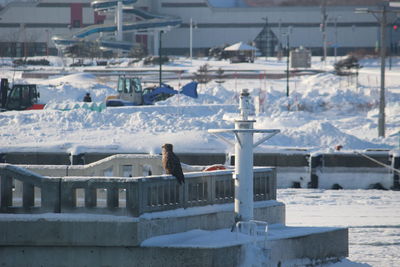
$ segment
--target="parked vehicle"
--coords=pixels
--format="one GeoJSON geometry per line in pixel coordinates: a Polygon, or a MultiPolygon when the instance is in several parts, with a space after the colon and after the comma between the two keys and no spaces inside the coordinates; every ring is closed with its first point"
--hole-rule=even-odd
{"type": "Polygon", "coordinates": [[[117,91],[119,95],[108,96],[106,100],[106,106],[151,105],[158,101],[162,101],[176,94],[182,93],[183,94],[190,97],[197,98],[197,82],[191,82],[182,87],[180,91],[175,90],[170,86],[166,84],[162,84],[162,86],[158,86],[150,87],[143,88],[141,79],[137,77],[130,77],[120,76],[118,80],[117,91]]]}
{"type": "Polygon", "coordinates": [[[43,104],[39,104],[38,100],[40,97],[36,84],[13,84],[11,89],[9,85],[8,79],[1,79],[0,96],[1,101],[0,104],[0,111],[15,110],[22,110],[43,109],[45,105],[43,104]]]}

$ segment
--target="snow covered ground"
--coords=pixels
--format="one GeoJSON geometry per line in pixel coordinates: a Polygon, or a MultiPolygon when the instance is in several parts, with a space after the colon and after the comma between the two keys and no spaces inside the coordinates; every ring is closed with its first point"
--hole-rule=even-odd
{"type": "MultiPolygon", "coordinates": [[[[290,78],[290,96],[286,98],[286,79],[230,79],[219,85],[213,81],[199,87],[199,98],[195,100],[179,95],[153,106],[109,108],[101,112],[79,109],[64,111],[49,108],[41,111],[12,111],[0,113],[0,152],[17,151],[67,151],[75,154],[83,152],[131,152],[160,153],[162,143],[173,143],[177,152],[229,152],[231,148],[207,132],[208,129],[223,128],[233,128],[232,119],[236,117],[239,91],[247,87],[254,97],[259,96],[262,111],[255,116],[257,128],[278,129],[282,132],[257,149],[264,151],[289,148],[304,148],[310,151],[331,151],[336,145],[342,145],[344,151],[363,150],[371,148],[397,149],[399,144],[400,116],[400,59],[393,59],[393,68],[387,71],[386,110],[386,138],[379,138],[377,129],[379,94],[379,61],[375,59],[363,60],[357,85],[346,77],[339,77],[330,72],[333,58],[324,66],[318,59],[313,58],[313,68],[327,71],[319,74],[290,78]]],[[[399,191],[347,190],[340,191],[279,189],[277,198],[287,205],[287,225],[328,226],[350,226],[350,261],[364,262],[377,267],[400,266],[400,226],[399,191]]],[[[94,101],[100,104],[107,95],[115,94],[116,76],[96,76],[79,68],[64,67],[61,58],[49,58],[53,66],[47,67],[28,67],[29,71],[51,72],[55,74],[46,79],[22,79],[22,68],[13,69],[6,58],[0,60],[2,77],[19,82],[38,83],[42,102],[55,106],[81,100],[86,92],[90,92],[94,101]]],[[[217,61],[202,59],[190,61],[183,58],[177,58],[163,69],[167,70],[184,70],[191,73],[207,62],[213,70],[220,68],[234,72],[251,71],[261,75],[267,73],[282,73],[286,68],[285,63],[272,59],[259,59],[253,64],[231,64],[226,61],[217,61]]],[[[129,60],[116,61],[113,67],[89,67],[85,69],[121,71],[134,69],[147,71],[156,70],[158,66],[129,65],[129,60]]],[[[167,83],[177,88],[189,81],[176,79],[167,83]]],[[[367,266],[346,261],[333,266],[367,266]]]]}
{"type": "MultiPolygon", "coordinates": [[[[254,96],[259,96],[262,112],[255,116],[257,128],[269,128],[282,129],[280,133],[258,149],[265,150],[281,148],[305,148],[310,150],[327,151],[331,150],[337,145],[342,145],[344,150],[361,150],[371,148],[393,149],[399,146],[400,76],[400,60],[395,59],[393,68],[387,74],[386,138],[379,138],[377,129],[379,94],[379,67],[377,59],[370,59],[362,62],[358,86],[347,77],[340,77],[331,73],[333,59],[325,65],[314,58],[313,68],[329,71],[320,74],[294,77],[290,81],[290,96],[286,98],[286,79],[230,79],[219,85],[213,81],[199,86],[199,99],[193,99],[179,94],[154,106],[136,107],[108,108],[100,113],[81,109],[65,112],[49,109],[41,111],[5,112],[0,115],[0,152],[20,150],[39,151],[80,151],[95,150],[106,151],[158,153],[163,142],[174,143],[176,151],[226,152],[230,149],[222,141],[206,132],[211,128],[234,127],[231,119],[235,117],[236,107],[232,106],[238,104],[238,95],[241,89],[248,88],[254,96]]],[[[62,60],[51,57],[52,67],[40,67],[39,71],[57,74],[46,79],[21,79],[22,70],[7,66],[8,61],[3,58],[2,76],[12,79],[16,82],[35,83],[39,85],[42,102],[53,106],[81,100],[86,92],[90,92],[94,101],[100,103],[109,95],[115,94],[116,75],[100,77],[84,72],[82,68],[62,67],[62,60]],[[65,76],[59,72],[70,74],[65,76]]],[[[191,62],[186,59],[178,58],[163,68],[167,70],[185,70],[190,73],[196,71],[198,67],[206,63],[214,70],[221,68],[227,71],[250,71],[261,74],[283,72],[285,68],[285,62],[279,62],[274,59],[258,59],[255,64],[231,64],[226,61],[216,61],[201,59],[191,62]]],[[[157,66],[142,66],[137,63],[131,66],[128,60],[122,61],[111,70],[120,71],[132,69],[148,70],[156,70],[157,66]]],[[[169,83],[176,88],[189,81],[175,79],[169,83]]],[[[99,66],[85,69],[99,70],[112,68],[99,66]]]]}

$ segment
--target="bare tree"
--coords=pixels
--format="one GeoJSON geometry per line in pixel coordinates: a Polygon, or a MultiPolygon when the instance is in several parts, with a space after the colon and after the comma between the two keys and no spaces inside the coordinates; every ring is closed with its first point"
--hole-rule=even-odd
{"type": "Polygon", "coordinates": [[[195,77],[195,81],[196,80],[201,84],[205,84],[212,80],[210,73],[210,66],[207,64],[203,64],[205,65],[200,66],[198,70],[194,73],[195,77]]]}

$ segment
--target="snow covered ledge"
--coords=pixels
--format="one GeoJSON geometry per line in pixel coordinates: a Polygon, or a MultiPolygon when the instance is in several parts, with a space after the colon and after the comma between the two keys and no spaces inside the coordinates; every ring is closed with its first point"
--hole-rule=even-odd
{"type": "Polygon", "coordinates": [[[213,231],[207,231],[199,229],[177,234],[160,236],[151,238],[142,242],[141,246],[145,248],[157,248],[161,250],[168,250],[172,253],[184,249],[189,251],[197,250],[199,254],[208,254],[206,258],[206,264],[201,266],[266,266],[270,267],[274,266],[318,266],[324,263],[338,261],[348,256],[348,229],[340,228],[316,227],[288,227],[281,224],[275,224],[268,227],[267,235],[254,237],[245,234],[232,232],[230,229],[221,229],[213,231]],[[221,254],[226,256],[221,262],[221,254]]]}

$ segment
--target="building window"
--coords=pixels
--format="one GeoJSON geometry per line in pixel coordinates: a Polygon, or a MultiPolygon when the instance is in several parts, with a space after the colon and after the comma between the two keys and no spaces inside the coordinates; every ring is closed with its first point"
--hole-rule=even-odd
{"type": "Polygon", "coordinates": [[[79,20],[73,20],[72,27],[75,28],[80,28],[81,26],[81,21],[79,20]]]}
{"type": "Polygon", "coordinates": [[[71,5],[70,3],[71,19],[71,26],[74,28],[78,28],[82,26],[83,16],[83,5],[80,3],[72,3],[71,5]]]}

